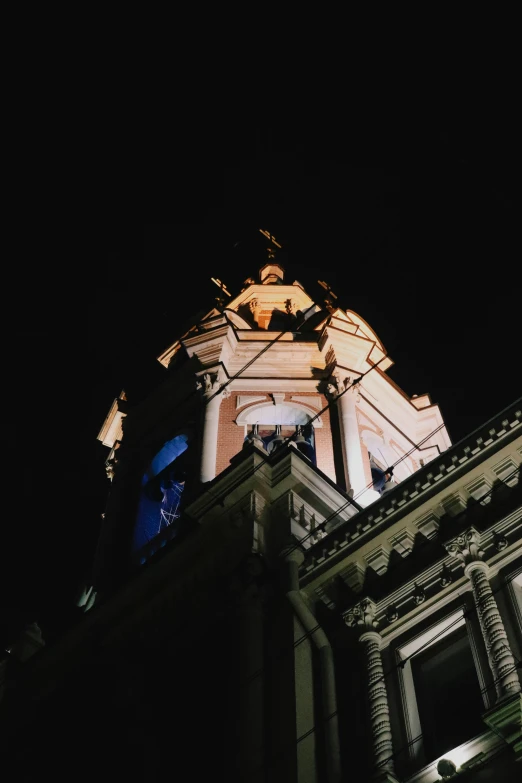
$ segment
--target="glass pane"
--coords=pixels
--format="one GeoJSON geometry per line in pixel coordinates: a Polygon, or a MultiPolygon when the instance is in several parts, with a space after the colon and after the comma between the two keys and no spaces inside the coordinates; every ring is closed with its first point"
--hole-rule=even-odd
{"type": "Polygon", "coordinates": [[[465,625],[460,629],[412,658],[412,670],[423,737],[423,743],[427,762],[432,760],[470,739],[483,731],[484,727],[481,717],[484,707],[478,679],[465,625]]]}

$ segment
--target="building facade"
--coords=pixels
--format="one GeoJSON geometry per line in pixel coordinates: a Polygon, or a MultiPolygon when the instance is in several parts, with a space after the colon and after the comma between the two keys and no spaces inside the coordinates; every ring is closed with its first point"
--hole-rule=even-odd
{"type": "Polygon", "coordinates": [[[451,445],[440,410],[427,395],[409,397],[385,374],[392,362],[379,338],[360,316],[331,302],[319,307],[297,282],[286,284],[283,270],[271,257],[256,281],[248,278],[241,293],[212,311],[158,358],[166,371],[166,382],[142,404],[132,409],[123,393],[111,408],[98,437],[109,449],[107,463],[110,491],[92,579],[80,602],[86,614],[60,641],[25,660],[6,681],[2,709],[13,758],[20,758],[28,746],[57,778],[90,779],[96,772],[149,781],[180,775],[198,780],[311,783],[372,780],[429,783],[440,780],[513,781],[520,776],[522,619],[521,399],[457,444],[451,445]]]}

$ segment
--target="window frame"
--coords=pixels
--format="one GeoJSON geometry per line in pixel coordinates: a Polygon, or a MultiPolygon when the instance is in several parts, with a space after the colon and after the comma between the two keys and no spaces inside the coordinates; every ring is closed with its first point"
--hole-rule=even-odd
{"type": "Polygon", "coordinates": [[[401,721],[408,746],[407,755],[409,761],[417,770],[428,763],[425,752],[420,718],[411,661],[417,652],[427,650],[432,645],[451,635],[465,625],[485,711],[495,703],[495,691],[491,687],[491,677],[479,623],[470,603],[461,600],[460,604],[445,608],[444,616],[428,617],[420,630],[418,623],[412,633],[399,636],[394,643],[394,653],[397,666],[397,676],[401,701],[401,721]]]}

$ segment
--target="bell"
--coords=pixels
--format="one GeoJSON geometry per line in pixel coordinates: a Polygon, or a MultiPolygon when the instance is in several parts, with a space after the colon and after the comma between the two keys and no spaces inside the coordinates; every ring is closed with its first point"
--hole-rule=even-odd
{"type": "Polygon", "coordinates": [[[243,444],[243,448],[248,448],[251,444],[255,444],[259,448],[265,450],[265,446],[263,441],[258,432],[258,424],[254,424],[251,432],[248,433],[243,444]]]}
{"type": "Polygon", "coordinates": [[[276,435],[268,445],[267,448],[268,453],[270,454],[280,446],[284,443],[285,440],[281,433],[281,425],[276,425],[276,435]]]}

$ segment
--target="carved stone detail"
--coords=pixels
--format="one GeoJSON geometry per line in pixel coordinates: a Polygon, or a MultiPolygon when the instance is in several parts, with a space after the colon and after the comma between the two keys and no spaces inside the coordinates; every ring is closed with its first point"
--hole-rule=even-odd
{"type": "Polygon", "coordinates": [[[503,550],[508,547],[508,542],[506,537],[502,535],[495,534],[494,537],[494,545],[497,551],[499,552],[503,550]]]}
{"type": "Polygon", "coordinates": [[[465,575],[470,579],[476,607],[492,673],[495,681],[498,699],[520,692],[520,684],[518,679],[514,657],[511,651],[501,616],[487,575],[488,566],[482,559],[484,553],[480,548],[480,533],[474,528],[470,528],[455,539],[445,545],[448,552],[465,564],[465,575]]]}
{"type": "Polygon", "coordinates": [[[298,307],[296,301],[293,299],[287,299],[285,302],[285,306],[286,312],[290,315],[296,315],[298,307]]]}
{"type": "Polygon", "coordinates": [[[498,698],[502,698],[520,691],[520,685],[517,674],[515,661],[511,651],[501,616],[486,571],[487,565],[478,563],[465,570],[471,582],[476,606],[488,655],[490,667],[494,677],[498,698]]]}
{"type": "Polygon", "coordinates": [[[374,602],[366,598],[361,601],[349,610],[345,616],[345,623],[350,626],[357,628],[362,632],[366,630],[369,631],[373,631],[378,624],[375,618],[375,612],[376,608],[374,602]]]}
{"type": "MultiPolygon", "coordinates": [[[[218,398],[218,393],[223,385],[226,381],[222,373],[218,371],[219,372],[208,372],[203,374],[197,381],[196,386],[202,393],[204,399],[208,400],[211,398],[218,398]]],[[[219,399],[230,397],[230,391],[226,387],[219,396],[219,399]]]]}
{"type": "Polygon", "coordinates": [[[391,727],[388,700],[384,672],[380,650],[381,637],[379,633],[374,630],[377,624],[375,617],[375,604],[369,599],[364,599],[347,613],[345,617],[345,623],[361,630],[360,641],[365,650],[368,679],[368,695],[374,759],[376,772],[388,772],[393,774],[393,751],[391,727]]]}
{"type": "Polygon", "coordinates": [[[424,589],[416,583],[414,585],[414,590],[412,594],[415,605],[421,605],[426,599],[426,595],[424,589]]]}
{"type": "Polygon", "coordinates": [[[462,564],[466,566],[471,563],[481,561],[484,553],[480,548],[480,534],[475,528],[471,527],[451,541],[444,545],[447,551],[450,555],[459,559],[462,564]]]}
{"type": "Polygon", "coordinates": [[[444,564],[441,572],[440,579],[440,583],[442,587],[448,586],[453,580],[453,576],[451,572],[446,564],[444,564]]]}
{"type": "Polygon", "coordinates": [[[354,396],[354,397],[358,397],[359,392],[358,383],[355,383],[356,378],[349,375],[345,375],[345,372],[337,368],[334,371],[332,376],[335,380],[336,386],[339,394],[345,392],[354,396]]]}

